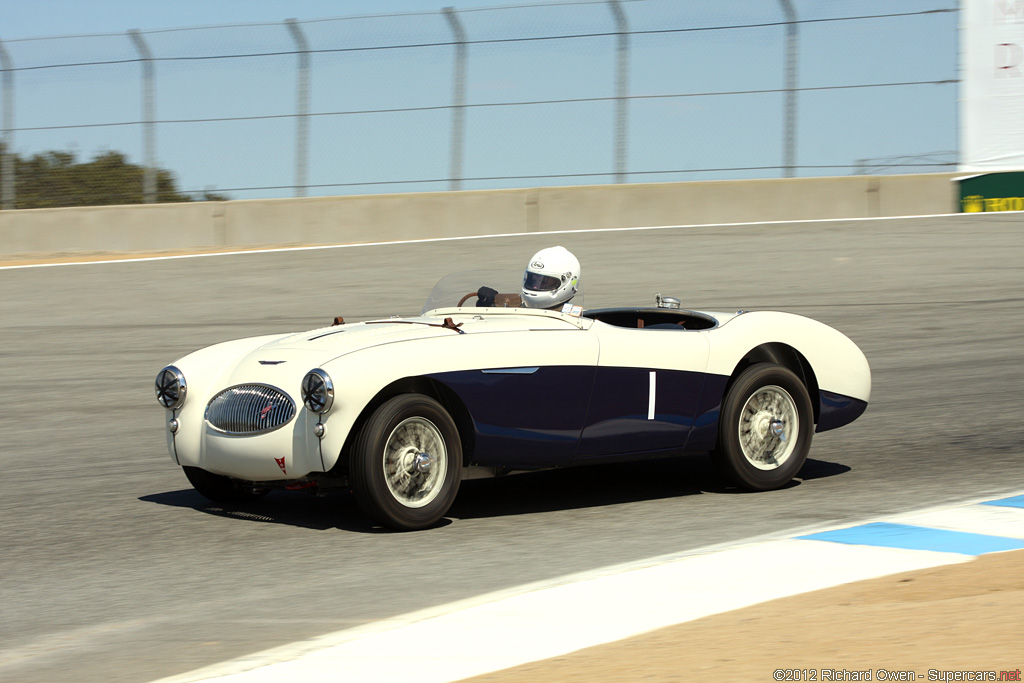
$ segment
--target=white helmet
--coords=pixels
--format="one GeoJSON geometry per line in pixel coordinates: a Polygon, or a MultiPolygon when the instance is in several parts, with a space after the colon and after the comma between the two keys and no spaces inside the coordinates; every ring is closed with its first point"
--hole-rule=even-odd
{"type": "Polygon", "coordinates": [[[577,292],[581,272],[579,260],[570,252],[562,246],[558,246],[540,250],[530,260],[525,271],[522,292],[523,306],[533,308],[551,308],[556,307],[570,300],[577,292]]]}

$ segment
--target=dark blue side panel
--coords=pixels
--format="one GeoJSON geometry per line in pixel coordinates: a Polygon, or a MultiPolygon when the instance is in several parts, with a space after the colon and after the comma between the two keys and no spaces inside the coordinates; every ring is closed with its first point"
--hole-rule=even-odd
{"type": "Polygon", "coordinates": [[[816,431],[821,432],[840,427],[850,423],[864,413],[867,407],[867,403],[863,401],[842,395],[820,390],[820,412],[816,431]]]}
{"type": "Polygon", "coordinates": [[[475,447],[473,460],[475,464],[549,467],[569,462],[575,452],[584,423],[594,375],[594,367],[567,366],[563,367],[540,367],[534,372],[486,373],[480,370],[439,373],[430,376],[451,388],[463,400],[475,423],[475,447]]]}
{"type": "Polygon", "coordinates": [[[711,451],[717,446],[719,419],[727,383],[729,378],[725,376],[709,374],[705,376],[705,381],[687,447],[688,451],[711,451]]]}
{"type": "Polygon", "coordinates": [[[682,449],[686,444],[699,403],[704,377],[703,373],[637,368],[598,367],[594,382],[594,389],[578,453],[579,458],[676,448],[682,449]],[[655,372],[655,395],[653,420],[650,415],[651,372],[655,372]]]}

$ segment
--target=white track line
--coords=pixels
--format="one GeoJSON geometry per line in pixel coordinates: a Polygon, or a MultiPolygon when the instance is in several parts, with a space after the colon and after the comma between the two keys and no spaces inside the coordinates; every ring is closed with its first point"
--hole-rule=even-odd
{"type": "Polygon", "coordinates": [[[895,573],[969,561],[968,555],[882,548],[869,548],[816,541],[783,540],[735,549],[525,593],[350,639],[338,634],[340,642],[273,664],[260,654],[161,682],[216,681],[223,683],[266,683],[285,680],[327,683],[343,672],[345,680],[367,683],[407,680],[423,683],[444,683],[553,657],[711,615],[814,590],[895,573]]]}
{"type": "MultiPolygon", "coordinates": [[[[52,267],[129,263],[197,258],[326,250],[426,243],[514,237],[637,231],[721,227],[736,227],[782,225],[795,225],[848,222],[863,222],[960,216],[965,214],[932,214],[928,215],[817,219],[810,219],[790,221],[769,221],[653,226],[617,228],[571,229],[548,231],[492,234],[343,244],[289,247],[265,248],[220,252],[210,252],[100,260],[38,263],[32,264],[0,266],[0,270],[7,270],[52,267]]],[[[988,212],[974,215],[998,215],[1017,212],[988,212]]]]}
{"type": "MultiPolygon", "coordinates": [[[[163,683],[211,682],[226,683],[259,683],[300,678],[311,683],[334,681],[341,671],[347,681],[369,682],[401,680],[443,683],[560,655],[718,613],[841,584],[903,572],[970,561],[972,556],[955,553],[854,545],[791,538],[808,533],[807,529],[772,538],[750,539],[739,544],[709,547],[594,571],[493,593],[276,648],[159,681],[163,683]]],[[[872,520],[923,524],[1024,538],[1024,510],[982,507],[976,503],[1016,494],[1011,493],[872,520]]]]}
{"type": "Polygon", "coordinates": [[[930,511],[900,516],[886,521],[895,523],[969,533],[993,535],[1015,538],[1024,538],[1024,512],[1017,508],[977,505],[972,507],[930,511]]]}

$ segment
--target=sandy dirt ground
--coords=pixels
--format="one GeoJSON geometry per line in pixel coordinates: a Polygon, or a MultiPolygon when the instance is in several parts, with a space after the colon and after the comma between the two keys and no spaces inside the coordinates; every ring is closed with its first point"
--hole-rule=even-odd
{"type": "MultiPolygon", "coordinates": [[[[1024,550],[985,555],[968,563],[894,575],[791,597],[705,618],[620,641],[470,679],[475,683],[509,683],[579,681],[702,681],[955,680],[1024,680],[1024,550]]],[[[751,580],[771,580],[770,573],[752,571],[751,580]]]]}

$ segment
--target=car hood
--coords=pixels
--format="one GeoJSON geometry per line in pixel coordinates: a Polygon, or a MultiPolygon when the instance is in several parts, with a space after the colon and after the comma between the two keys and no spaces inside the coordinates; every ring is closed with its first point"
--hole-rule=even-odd
{"type": "Polygon", "coordinates": [[[270,340],[251,351],[247,357],[268,366],[277,358],[294,357],[302,353],[308,362],[325,363],[337,357],[367,348],[389,344],[438,337],[546,328],[563,328],[569,326],[581,326],[579,320],[548,312],[532,312],[517,314],[509,311],[487,314],[472,314],[444,311],[439,315],[387,319],[345,324],[293,334],[289,334],[270,340]],[[452,320],[449,326],[445,320],[452,320]]]}
{"type": "Polygon", "coordinates": [[[434,315],[350,323],[307,331],[234,340],[198,350],[175,362],[190,381],[189,391],[197,394],[217,392],[224,387],[253,382],[272,385],[295,394],[303,376],[311,369],[324,366],[333,360],[369,348],[438,337],[457,337],[463,335],[538,329],[563,329],[569,327],[585,327],[594,321],[575,319],[558,313],[543,311],[522,312],[508,309],[486,311],[476,308],[470,314],[456,309],[438,310],[434,315]],[[457,329],[445,325],[446,318],[452,318],[457,329]]]}
{"type": "Polygon", "coordinates": [[[402,322],[395,319],[362,323],[346,324],[304,332],[240,339],[201,349],[174,362],[190,381],[189,393],[211,395],[225,387],[249,383],[269,384],[296,396],[301,378],[310,370],[324,365],[336,358],[370,347],[458,333],[440,326],[444,321],[402,322]]]}
{"type": "Polygon", "coordinates": [[[373,321],[340,325],[287,335],[271,341],[254,350],[250,355],[266,361],[273,361],[275,354],[293,355],[298,353],[321,357],[324,362],[335,357],[373,346],[438,336],[456,334],[455,331],[441,327],[443,321],[419,318],[373,321]]]}

